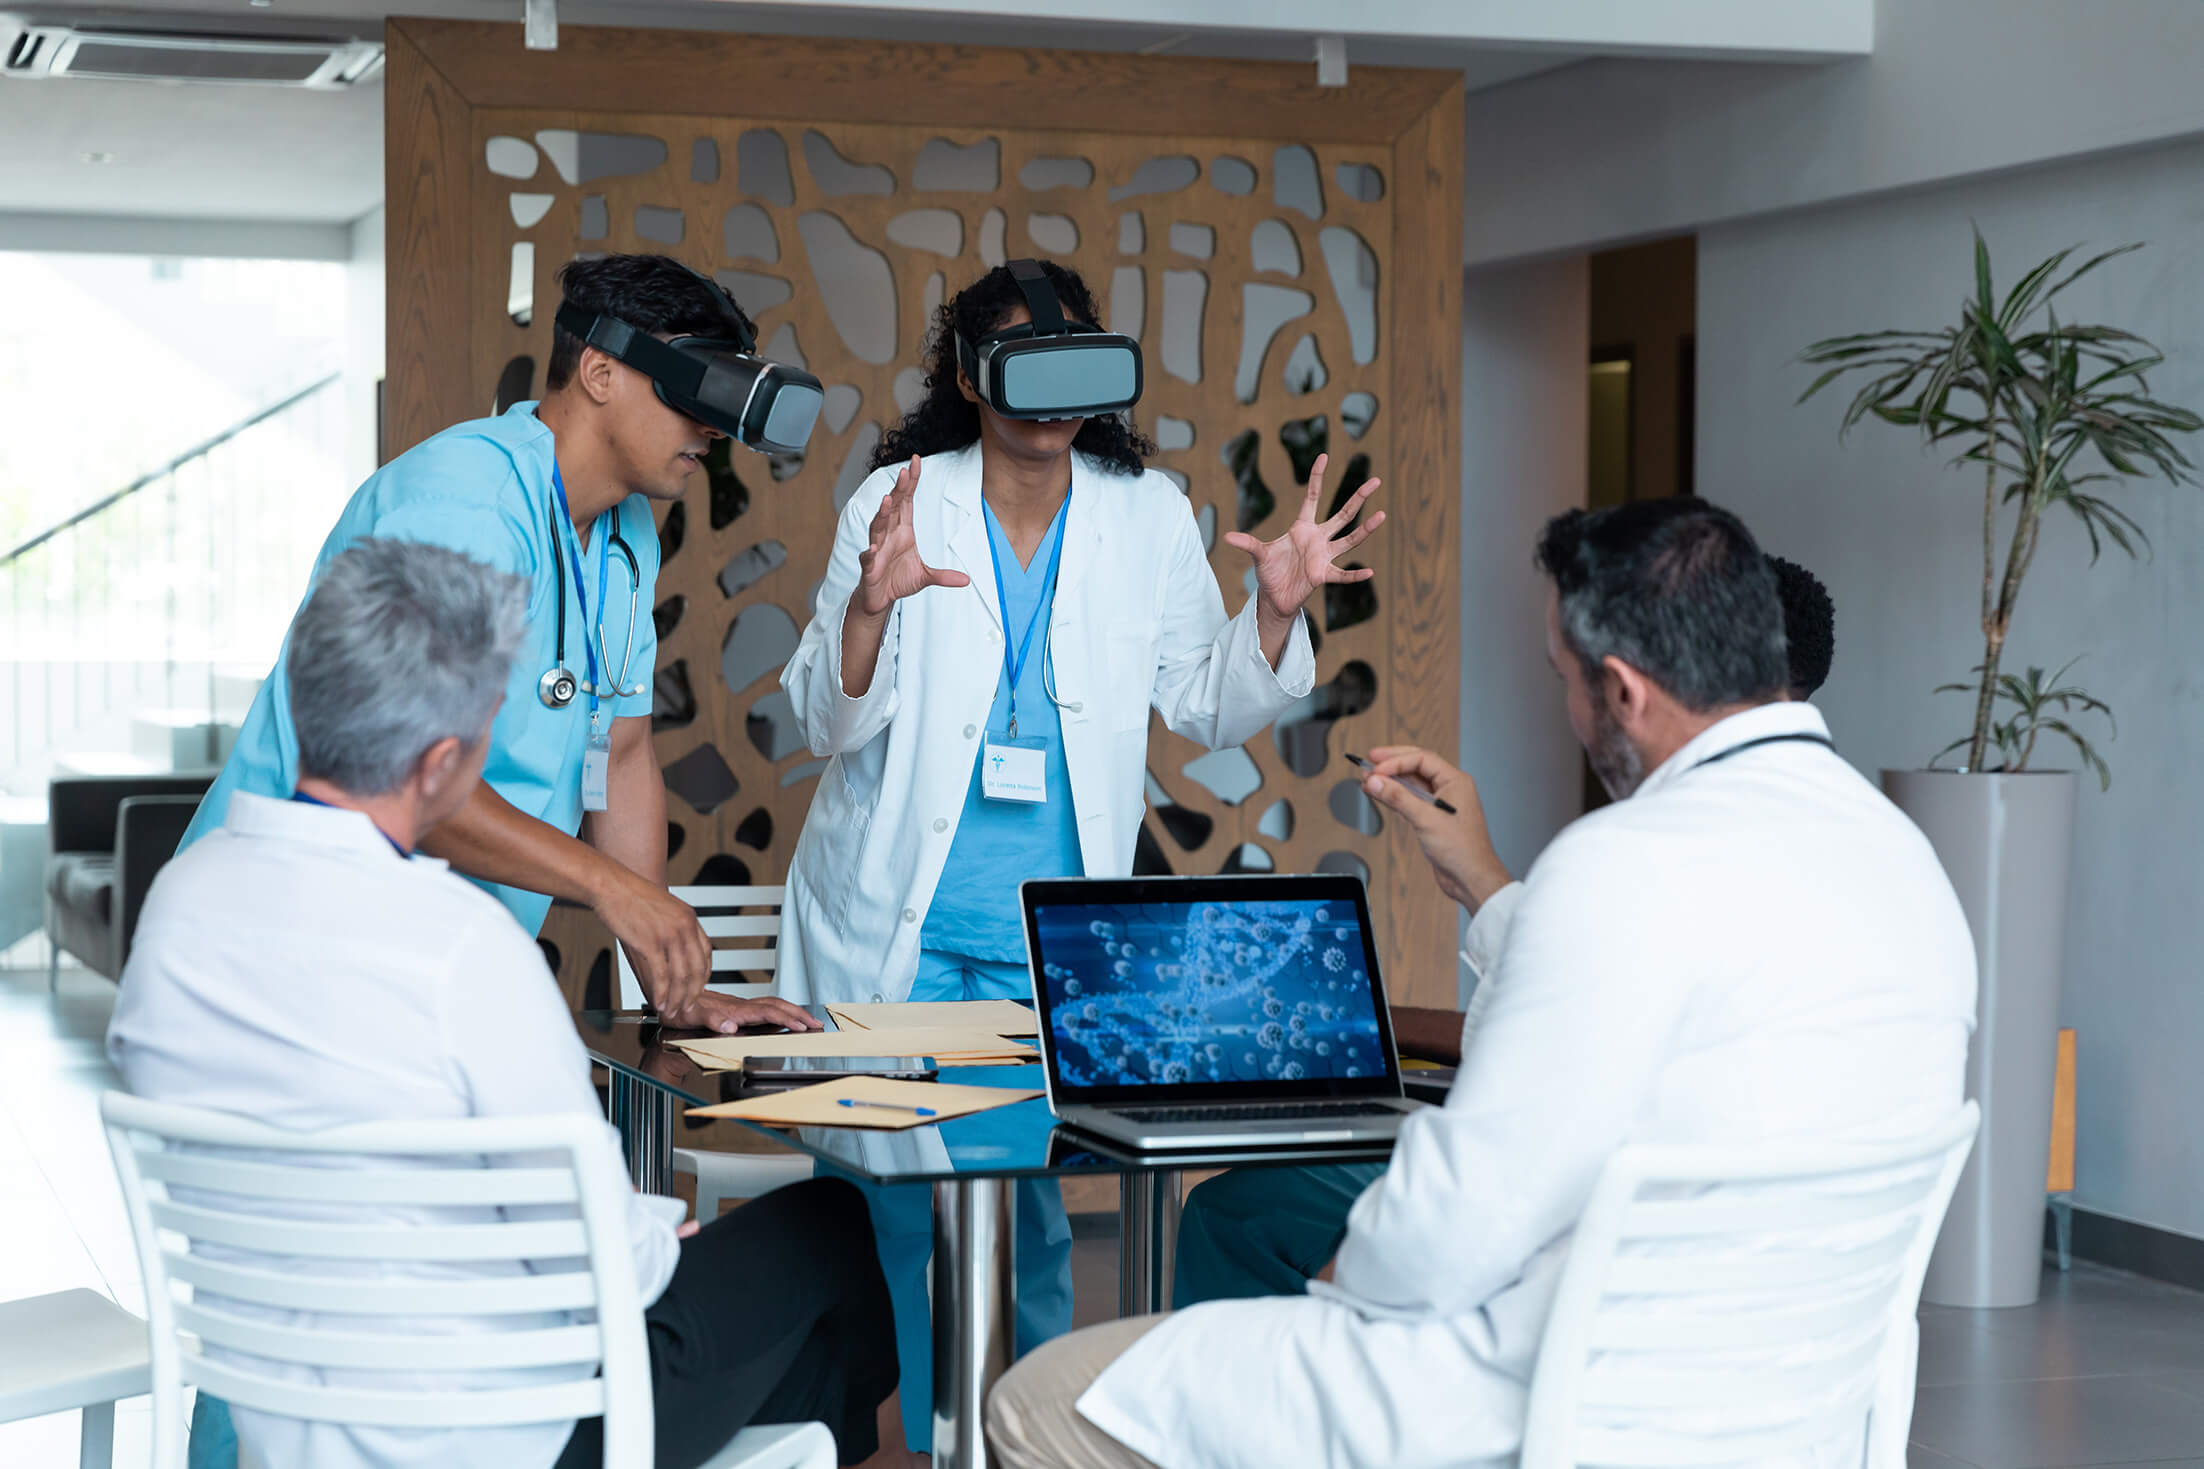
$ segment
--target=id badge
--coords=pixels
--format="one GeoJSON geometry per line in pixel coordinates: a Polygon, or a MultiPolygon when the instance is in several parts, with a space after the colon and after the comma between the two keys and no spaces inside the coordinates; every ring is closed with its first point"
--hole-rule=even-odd
{"type": "Polygon", "coordinates": [[[582,809],[586,812],[602,812],[607,809],[610,744],[608,732],[593,728],[582,763],[582,809]]]}
{"type": "Polygon", "coordinates": [[[1044,804],[1046,800],[1046,773],[1049,741],[1043,737],[1012,739],[990,734],[983,738],[981,753],[982,791],[986,799],[1031,804],[1044,804]]]}

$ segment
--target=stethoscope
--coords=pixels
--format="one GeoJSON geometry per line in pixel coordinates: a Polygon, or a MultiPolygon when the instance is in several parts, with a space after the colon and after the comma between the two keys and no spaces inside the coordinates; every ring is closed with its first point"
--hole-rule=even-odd
{"type": "MultiPolygon", "coordinates": [[[[578,677],[566,666],[565,561],[554,551],[553,560],[557,586],[556,609],[557,662],[538,679],[539,700],[548,708],[561,709],[570,706],[579,694],[588,693],[592,700],[635,696],[643,692],[642,685],[623,686],[631,663],[640,592],[640,567],[631,545],[619,530],[617,513],[611,517],[609,547],[600,554],[599,616],[595,625],[596,647],[593,655],[585,635],[584,650],[591,674],[588,681],[578,677]],[[603,617],[609,561],[614,550],[625,558],[631,573],[631,602],[626,644],[618,675],[604,688],[594,683],[599,662],[609,675],[612,667],[603,634],[603,617]]],[[[563,515],[570,526],[562,482],[554,465],[555,497],[546,502],[554,548],[565,544],[559,528],[563,515]]],[[[582,595],[582,566],[578,545],[569,549],[574,561],[577,596],[582,595]]]]}
{"type": "Polygon", "coordinates": [[[1796,743],[1816,745],[1835,751],[1834,743],[1828,736],[1806,732],[1792,732],[1764,736],[1748,740],[1699,759],[1680,773],[1685,776],[1701,768],[1717,764],[1750,750],[1775,744],[1796,743]]]}

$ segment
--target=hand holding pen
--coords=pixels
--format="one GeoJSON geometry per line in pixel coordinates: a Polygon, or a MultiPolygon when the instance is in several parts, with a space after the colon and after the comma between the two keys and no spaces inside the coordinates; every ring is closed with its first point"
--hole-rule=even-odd
{"type": "Polygon", "coordinates": [[[1430,752],[1410,746],[1375,748],[1369,761],[1350,754],[1346,757],[1363,771],[1362,790],[1374,801],[1396,814],[1410,827],[1443,892],[1472,911],[1513,880],[1493,848],[1474,781],[1468,775],[1430,752]]]}
{"type": "MultiPolygon", "coordinates": [[[[1450,815],[1459,815],[1458,809],[1432,791],[1420,785],[1401,781],[1400,785],[1408,794],[1436,807],[1440,811],[1450,815]]],[[[1350,752],[1343,752],[1346,759],[1367,777],[1381,773],[1377,765],[1361,756],[1350,752]]]]}

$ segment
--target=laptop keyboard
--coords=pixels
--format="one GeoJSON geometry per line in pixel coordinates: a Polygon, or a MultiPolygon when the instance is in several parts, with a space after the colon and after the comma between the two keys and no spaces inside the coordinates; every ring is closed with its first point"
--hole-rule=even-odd
{"type": "Polygon", "coordinates": [[[1398,1108],[1367,1101],[1326,1101],[1303,1103],[1231,1104],[1200,1106],[1145,1108],[1125,1114],[1147,1123],[1200,1123],[1213,1122],[1321,1120],[1398,1115],[1398,1108]]]}

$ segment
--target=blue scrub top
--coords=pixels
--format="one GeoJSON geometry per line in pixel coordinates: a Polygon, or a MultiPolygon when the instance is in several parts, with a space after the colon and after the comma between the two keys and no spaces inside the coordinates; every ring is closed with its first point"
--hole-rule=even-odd
{"type": "MultiPolygon", "coordinates": [[[[1026,567],[1021,567],[990,506],[984,510],[990,545],[1001,580],[1006,641],[1014,647],[1032,620],[1038,624],[1016,688],[1019,736],[1048,739],[1045,804],[992,800],[984,797],[977,750],[966,798],[946,863],[922,929],[922,948],[992,962],[1025,963],[1026,951],[1017,887],[1025,879],[1082,875],[1083,865],[1058,708],[1047,692],[1047,637],[1055,584],[1051,573],[1053,553],[1063,534],[1068,498],[1026,567]]],[[[986,727],[996,738],[1007,738],[1010,687],[1007,666],[998,669],[998,685],[986,727]]]]}
{"type": "MultiPolygon", "coordinates": [[[[538,679],[557,662],[557,564],[565,565],[566,668],[585,678],[584,639],[601,615],[613,678],[642,692],[603,704],[606,719],[650,714],[657,645],[652,612],[661,553],[650,506],[642,496],[630,496],[612,512],[640,566],[639,583],[631,600],[626,558],[614,551],[601,518],[582,557],[592,620],[585,625],[570,559],[574,542],[571,524],[554,529],[553,436],[526,401],[500,416],[460,424],[418,445],[379,470],[354,493],[316,559],[314,575],[357,540],[375,536],[448,546],[529,582],[528,621],[493,728],[484,777],[512,806],[569,834],[579,833],[581,818],[581,766],[588,739],[588,695],[582,694],[564,709],[548,709],[537,696],[538,679]],[[596,607],[600,558],[610,555],[606,609],[596,607]],[[618,673],[633,607],[634,651],[624,675],[618,673]]],[[[229,759],[184,836],[185,845],[222,825],[231,793],[241,790],[278,799],[297,787],[297,749],[285,671],[287,647],[251,706],[229,759]]],[[[552,900],[545,895],[483,882],[531,936],[539,931],[552,900]]]]}

